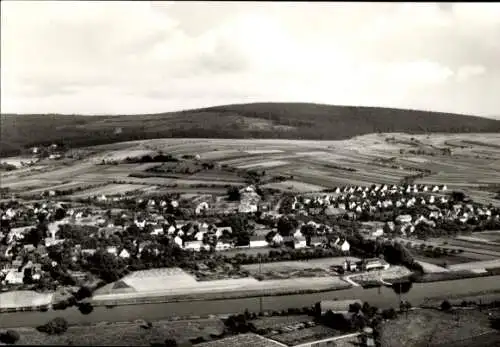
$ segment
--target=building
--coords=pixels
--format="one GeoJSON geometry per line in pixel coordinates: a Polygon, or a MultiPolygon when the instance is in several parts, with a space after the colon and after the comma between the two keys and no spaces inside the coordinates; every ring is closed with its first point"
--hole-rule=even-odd
{"type": "Polygon", "coordinates": [[[307,242],[305,237],[302,234],[294,236],[294,248],[297,249],[306,248],[307,246],[307,242]]]}
{"type": "Polygon", "coordinates": [[[188,241],[184,243],[184,247],[182,247],[186,250],[196,251],[198,252],[202,250],[203,245],[202,241],[188,241]]]}
{"type": "Polygon", "coordinates": [[[4,280],[6,284],[23,284],[24,273],[19,271],[11,270],[13,271],[8,272],[4,280]]]}
{"type": "Polygon", "coordinates": [[[269,246],[269,244],[263,236],[251,236],[250,238],[250,242],[249,244],[250,248],[265,247],[269,246]]]}
{"type": "Polygon", "coordinates": [[[357,303],[361,305],[364,303],[360,300],[355,299],[351,300],[325,300],[315,303],[315,309],[317,314],[323,314],[328,311],[332,311],[334,313],[341,313],[348,312],[350,305],[357,303]]]}
{"type": "Polygon", "coordinates": [[[217,251],[221,251],[231,249],[233,247],[232,243],[229,242],[219,241],[216,243],[215,250],[217,251]]]}
{"type": "Polygon", "coordinates": [[[360,262],[360,267],[363,271],[380,270],[384,270],[389,269],[390,265],[384,260],[379,258],[368,258],[370,259],[365,259],[360,262]]]}

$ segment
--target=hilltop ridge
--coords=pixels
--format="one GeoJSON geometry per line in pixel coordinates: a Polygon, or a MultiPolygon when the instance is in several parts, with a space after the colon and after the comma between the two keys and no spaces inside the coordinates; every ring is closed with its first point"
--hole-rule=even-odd
{"type": "Polygon", "coordinates": [[[50,114],[23,115],[1,114],[0,156],[14,155],[31,146],[52,143],[66,143],[73,147],[87,146],[125,141],[156,138],[250,138],[328,140],[340,140],[376,132],[437,133],[500,132],[500,120],[448,113],[375,107],[340,106],[306,103],[251,103],[216,106],[168,113],[107,116],[93,116],[50,114]]]}

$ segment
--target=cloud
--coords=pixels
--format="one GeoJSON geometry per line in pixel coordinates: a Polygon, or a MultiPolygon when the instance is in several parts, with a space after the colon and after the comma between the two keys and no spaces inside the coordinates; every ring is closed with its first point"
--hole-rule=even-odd
{"type": "Polygon", "coordinates": [[[500,114],[500,102],[491,90],[500,90],[500,5],[465,3],[344,3],[168,2],[59,2],[3,1],[1,5],[2,21],[1,60],[1,112],[128,113],[159,112],[228,103],[259,101],[287,101],[416,108],[491,116],[500,114]]]}

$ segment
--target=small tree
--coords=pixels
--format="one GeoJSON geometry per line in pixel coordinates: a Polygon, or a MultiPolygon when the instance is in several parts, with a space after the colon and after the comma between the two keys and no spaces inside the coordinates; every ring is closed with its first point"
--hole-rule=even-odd
{"type": "Polygon", "coordinates": [[[68,327],[68,323],[65,319],[60,317],[55,318],[44,325],[37,327],[37,331],[44,332],[50,335],[61,334],[62,334],[67,331],[68,327]]]}
{"type": "Polygon", "coordinates": [[[175,339],[169,338],[165,340],[165,347],[177,347],[178,345],[177,341],[175,339]]]}
{"type": "Polygon", "coordinates": [[[4,333],[0,334],[0,342],[7,344],[15,344],[20,338],[20,336],[18,332],[13,330],[8,330],[4,333]]]}
{"type": "Polygon", "coordinates": [[[444,300],[441,304],[441,310],[443,311],[447,311],[451,310],[452,306],[448,300],[444,300]]]}

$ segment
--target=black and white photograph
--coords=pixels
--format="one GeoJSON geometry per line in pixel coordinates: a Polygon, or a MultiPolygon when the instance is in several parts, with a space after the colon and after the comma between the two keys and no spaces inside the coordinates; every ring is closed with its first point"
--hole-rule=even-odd
{"type": "Polygon", "coordinates": [[[0,119],[0,345],[71,346],[242,347],[500,347],[500,3],[453,2],[174,1],[61,1],[1,0],[0,119]]]}

